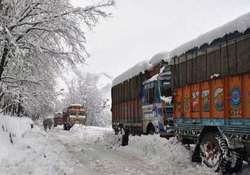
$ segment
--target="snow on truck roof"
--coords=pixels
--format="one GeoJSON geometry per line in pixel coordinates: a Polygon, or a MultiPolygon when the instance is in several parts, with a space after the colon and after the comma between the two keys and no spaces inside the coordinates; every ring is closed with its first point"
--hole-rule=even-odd
{"type": "Polygon", "coordinates": [[[141,73],[143,73],[147,70],[151,69],[151,68],[159,63],[160,63],[161,60],[169,60],[169,53],[167,52],[162,52],[155,55],[149,60],[145,60],[138,63],[132,67],[130,68],[126,71],[115,78],[112,83],[112,86],[115,86],[141,73]]]}
{"type": "Polygon", "coordinates": [[[203,44],[208,43],[206,44],[211,44],[212,41],[218,38],[222,37],[227,34],[237,31],[241,33],[245,32],[250,26],[250,12],[246,14],[239,17],[232,21],[225,24],[206,33],[199,36],[193,40],[190,41],[178,47],[171,51],[169,56],[172,58],[175,56],[178,56],[184,53],[193,48],[202,46],[203,44]]]}
{"type": "Polygon", "coordinates": [[[240,32],[241,33],[245,32],[250,26],[250,12],[246,14],[241,16],[234,20],[225,24],[206,33],[197,37],[197,38],[186,43],[174,49],[170,52],[163,52],[159,53],[154,56],[149,60],[144,61],[140,62],[123,73],[114,79],[112,83],[112,87],[119,84],[126,80],[131,78],[137,75],[142,72],[142,73],[156,65],[162,60],[168,61],[172,62],[171,58],[175,57],[173,56],[178,56],[188,51],[193,48],[202,46],[202,45],[206,43],[209,44],[214,40],[218,38],[222,37],[226,34],[232,33],[236,31],[240,32]]]}
{"type": "Polygon", "coordinates": [[[148,61],[142,61],[138,63],[137,64],[130,68],[126,71],[118,76],[113,80],[112,85],[113,86],[117,85],[124,81],[133,77],[136,75],[140,74],[140,73],[145,71],[146,70],[150,68],[150,65],[148,61]]]}
{"type": "Polygon", "coordinates": [[[81,107],[83,105],[79,104],[70,104],[69,107],[81,107]]]}
{"type": "Polygon", "coordinates": [[[149,63],[154,66],[161,62],[162,60],[169,61],[169,52],[161,52],[155,55],[150,59],[149,63]]]}

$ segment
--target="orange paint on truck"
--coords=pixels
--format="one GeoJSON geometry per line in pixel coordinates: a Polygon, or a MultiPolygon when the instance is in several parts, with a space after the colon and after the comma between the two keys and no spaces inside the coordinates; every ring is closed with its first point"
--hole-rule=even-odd
{"type": "Polygon", "coordinates": [[[241,75],[229,76],[215,79],[204,82],[198,83],[192,85],[188,85],[184,87],[176,89],[175,93],[175,97],[174,118],[187,117],[185,118],[196,119],[200,118],[209,119],[223,119],[221,118],[229,119],[246,118],[250,118],[250,73],[241,75]]]}

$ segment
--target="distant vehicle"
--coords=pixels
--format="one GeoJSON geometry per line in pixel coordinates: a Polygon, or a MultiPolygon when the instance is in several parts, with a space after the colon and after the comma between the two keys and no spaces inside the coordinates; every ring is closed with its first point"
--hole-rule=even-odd
{"type": "Polygon", "coordinates": [[[63,125],[64,124],[63,117],[62,113],[60,112],[56,112],[54,116],[54,127],[56,127],[58,125],[63,125]]]}
{"type": "Polygon", "coordinates": [[[51,118],[47,118],[43,120],[43,123],[44,129],[46,132],[48,128],[50,130],[52,128],[53,124],[53,119],[51,118]]]}
{"type": "Polygon", "coordinates": [[[70,106],[63,111],[63,118],[64,126],[64,130],[70,130],[70,129],[73,125],[77,123],[80,124],[85,125],[87,116],[86,115],[86,111],[84,107],[80,104],[71,104],[70,106]]]}

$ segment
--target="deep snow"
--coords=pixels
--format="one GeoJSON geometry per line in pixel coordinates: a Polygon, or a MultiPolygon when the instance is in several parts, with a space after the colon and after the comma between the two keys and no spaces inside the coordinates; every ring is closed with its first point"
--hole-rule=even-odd
{"type": "MultiPolygon", "coordinates": [[[[184,147],[173,138],[169,140],[161,138],[157,135],[149,136],[138,136],[130,137],[130,142],[128,147],[120,147],[118,141],[120,136],[115,136],[111,128],[106,128],[83,126],[76,125],[69,131],[63,131],[62,127],[58,127],[46,132],[41,129],[41,126],[36,126],[31,130],[27,124],[27,129],[22,136],[15,139],[14,144],[8,144],[8,151],[6,156],[0,158],[0,174],[7,175],[25,175],[29,174],[34,175],[110,175],[161,175],[215,175],[215,173],[201,164],[191,163],[190,158],[191,152],[184,147]]],[[[245,169],[241,175],[247,175],[250,169],[245,169]]],[[[2,142],[2,134],[0,138],[2,142]]]]}
{"type": "Polygon", "coordinates": [[[0,114],[0,160],[4,158],[8,157],[10,149],[13,145],[10,141],[14,142],[14,144],[16,140],[19,139],[27,132],[31,129],[31,124],[33,123],[31,119],[23,117],[24,118],[20,118],[7,116],[0,114]]]}

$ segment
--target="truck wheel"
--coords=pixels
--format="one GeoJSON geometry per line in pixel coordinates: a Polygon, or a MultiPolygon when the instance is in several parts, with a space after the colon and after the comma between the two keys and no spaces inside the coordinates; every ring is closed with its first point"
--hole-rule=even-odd
{"type": "Polygon", "coordinates": [[[202,162],[203,163],[210,168],[214,169],[217,172],[222,172],[222,174],[230,173],[238,171],[240,171],[242,167],[242,161],[241,156],[235,152],[229,149],[228,146],[227,141],[218,133],[207,133],[202,139],[200,143],[200,155],[202,162]]]}
{"type": "Polygon", "coordinates": [[[221,146],[217,136],[217,134],[211,133],[207,133],[202,139],[200,145],[200,155],[203,163],[210,168],[214,169],[215,171],[219,171],[220,165],[222,161],[223,155],[223,153],[227,153],[227,147],[221,146]]]}
{"type": "Polygon", "coordinates": [[[228,173],[237,173],[241,171],[243,167],[243,153],[241,151],[235,150],[231,150],[230,162],[231,162],[230,172],[228,173]]]}

